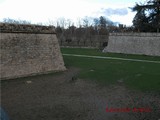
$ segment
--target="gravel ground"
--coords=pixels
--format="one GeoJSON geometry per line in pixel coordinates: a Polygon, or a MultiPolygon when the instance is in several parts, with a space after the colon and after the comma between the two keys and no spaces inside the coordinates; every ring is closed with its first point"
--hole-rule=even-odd
{"type": "Polygon", "coordinates": [[[138,91],[130,90],[124,86],[122,82],[117,83],[116,85],[108,86],[103,86],[87,80],[79,79],[75,77],[80,70],[76,68],[69,68],[68,70],[62,73],[54,74],[42,75],[38,76],[19,79],[1,81],[1,105],[5,110],[8,114],[11,120],[160,120],[160,93],[145,93],[138,91]],[[143,108],[141,110],[138,108],[143,108]],[[128,111],[125,110],[128,108],[128,111]]]}

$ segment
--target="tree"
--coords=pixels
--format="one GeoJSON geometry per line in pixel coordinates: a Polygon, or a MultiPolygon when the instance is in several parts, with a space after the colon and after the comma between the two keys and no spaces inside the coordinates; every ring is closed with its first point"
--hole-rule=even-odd
{"type": "Polygon", "coordinates": [[[157,32],[155,31],[159,32],[160,28],[160,0],[147,0],[149,1],[145,4],[140,4],[136,3],[136,4],[132,9],[132,11],[137,12],[133,20],[133,24],[135,28],[136,29],[140,31],[141,32],[157,32]]]}
{"type": "Polygon", "coordinates": [[[63,18],[58,18],[57,21],[57,27],[62,27],[60,28],[65,29],[67,22],[66,24],[66,19],[62,17],[63,18]]]}
{"type": "Polygon", "coordinates": [[[86,16],[83,20],[83,25],[86,29],[89,25],[89,21],[87,17],[86,16]]]}
{"type": "Polygon", "coordinates": [[[101,28],[106,28],[107,24],[107,21],[105,17],[101,16],[99,19],[99,24],[101,28]]]}
{"type": "Polygon", "coordinates": [[[150,27],[149,26],[147,17],[146,17],[144,9],[142,9],[138,11],[133,20],[133,24],[136,29],[140,32],[141,30],[141,32],[145,32],[149,31],[150,27]]]}
{"type": "Polygon", "coordinates": [[[30,21],[22,20],[21,19],[17,20],[9,18],[4,18],[3,21],[4,23],[8,23],[19,24],[31,24],[31,22],[30,21]]]}

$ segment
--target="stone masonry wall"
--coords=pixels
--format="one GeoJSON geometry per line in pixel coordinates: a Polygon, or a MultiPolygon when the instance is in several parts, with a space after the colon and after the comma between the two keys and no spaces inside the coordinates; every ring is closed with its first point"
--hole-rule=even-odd
{"type": "Polygon", "coordinates": [[[107,52],[118,53],[133,54],[138,54],[147,55],[156,56],[160,56],[160,33],[110,33],[109,38],[108,46],[102,51],[107,52]]]}
{"type": "MultiPolygon", "coordinates": [[[[12,31],[2,31],[5,29],[2,29],[0,35],[0,50],[1,48],[0,54],[1,62],[0,64],[1,68],[0,73],[0,77],[2,80],[5,79],[10,79],[20,77],[28,76],[36,74],[46,73],[56,71],[62,71],[66,69],[64,65],[63,59],[61,54],[60,49],[56,35],[53,31],[45,32],[29,32],[25,31],[21,32],[20,30],[15,32],[14,30],[12,31]]],[[[19,26],[23,27],[25,26],[21,25],[19,26]]]]}

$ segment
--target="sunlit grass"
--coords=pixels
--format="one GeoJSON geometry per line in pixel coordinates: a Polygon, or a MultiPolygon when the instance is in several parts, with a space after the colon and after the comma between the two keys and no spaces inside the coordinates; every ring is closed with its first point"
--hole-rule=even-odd
{"type": "MultiPolygon", "coordinates": [[[[72,66],[73,67],[77,67],[81,69],[81,71],[78,76],[80,78],[91,80],[93,80],[99,83],[104,85],[117,84],[120,82],[124,83],[127,87],[141,90],[150,91],[160,91],[160,64],[156,63],[137,62],[129,61],[113,60],[105,59],[87,58],[79,57],[67,56],[63,56],[65,64],[68,67],[72,66]]],[[[99,50],[95,49],[90,49],[70,48],[63,48],[61,53],[76,54],[90,55],[101,56],[106,56],[130,58],[139,59],[152,60],[159,61],[160,57],[152,57],[148,56],[132,55],[117,54],[105,53],[101,53],[99,50]]]]}

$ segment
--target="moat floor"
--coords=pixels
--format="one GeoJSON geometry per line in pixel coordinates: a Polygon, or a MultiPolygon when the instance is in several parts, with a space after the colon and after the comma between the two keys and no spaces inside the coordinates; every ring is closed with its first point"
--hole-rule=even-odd
{"type": "Polygon", "coordinates": [[[160,119],[160,93],[145,93],[138,91],[130,90],[124,86],[121,82],[115,85],[105,86],[100,85],[90,80],[86,80],[80,79],[74,77],[80,70],[76,68],[69,68],[68,70],[62,73],[43,75],[25,78],[3,81],[1,81],[1,105],[8,114],[9,118],[12,120],[156,120],[160,119]]]}

